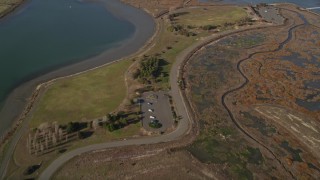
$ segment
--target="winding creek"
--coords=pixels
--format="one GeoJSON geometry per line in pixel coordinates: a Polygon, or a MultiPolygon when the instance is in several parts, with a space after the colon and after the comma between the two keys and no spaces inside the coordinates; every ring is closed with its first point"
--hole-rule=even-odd
{"type": "Polygon", "coordinates": [[[286,44],[287,45],[292,39],[293,33],[295,29],[299,27],[304,26],[308,24],[308,22],[302,14],[286,9],[284,9],[295,13],[296,13],[303,22],[302,24],[299,24],[289,28],[287,38],[282,42],[279,45],[275,50],[269,51],[263,51],[255,52],[251,54],[246,58],[241,60],[237,63],[237,69],[241,75],[245,80],[245,82],[238,87],[235,88],[227,91],[223,94],[221,98],[222,104],[227,111],[232,121],[238,129],[248,137],[264,148],[271,154],[272,154],[275,159],[277,159],[277,160],[288,173],[291,174],[292,178],[295,179],[294,175],[284,166],[280,159],[276,156],[272,150],[257,139],[244,129],[240,123],[237,120],[228,106],[226,102],[226,97],[230,94],[239,90],[246,86],[248,84],[249,80],[241,68],[241,64],[247,60],[251,59],[254,56],[258,54],[271,53],[273,53],[282,50],[286,44]]]}

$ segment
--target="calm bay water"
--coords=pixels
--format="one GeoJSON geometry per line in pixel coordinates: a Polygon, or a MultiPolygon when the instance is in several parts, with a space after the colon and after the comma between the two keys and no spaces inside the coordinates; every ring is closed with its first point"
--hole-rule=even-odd
{"type": "Polygon", "coordinates": [[[11,90],[22,82],[30,79],[57,67],[76,62],[100,53],[107,49],[114,47],[122,41],[129,38],[134,34],[135,28],[131,23],[117,18],[107,11],[105,7],[97,3],[87,3],[74,0],[32,0],[7,18],[0,20],[0,107],[6,97],[11,90]]]}

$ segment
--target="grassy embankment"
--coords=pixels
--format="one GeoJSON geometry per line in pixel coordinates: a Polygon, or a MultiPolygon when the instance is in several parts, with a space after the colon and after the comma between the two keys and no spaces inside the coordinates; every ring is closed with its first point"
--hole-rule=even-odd
{"type": "Polygon", "coordinates": [[[23,0],[0,0],[0,17],[2,17],[6,15],[6,14],[10,12],[14,9],[20,4],[21,4],[23,0]]]}
{"type": "Polygon", "coordinates": [[[67,122],[74,121],[89,120],[103,116],[115,110],[126,96],[126,89],[124,79],[124,73],[133,61],[125,60],[127,61],[122,61],[76,76],[59,80],[51,85],[41,98],[31,119],[30,127],[37,127],[44,122],[58,122],[58,124],[66,124],[67,122]]]}
{"type": "MultiPolygon", "coordinates": [[[[126,96],[126,88],[124,80],[125,72],[132,63],[132,60],[124,60],[80,75],[60,80],[51,85],[40,100],[36,107],[37,107],[31,118],[30,125],[31,129],[37,127],[44,122],[57,122],[61,125],[66,124],[69,122],[84,121],[91,120],[95,118],[100,118],[113,111],[116,110],[126,96]]],[[[98,135],[94,135],[87,140],[83,140],[88,144],[101,142],[108,140],[127,137],[139,134],[139,132],[141,125],[138,123],[128,125],[126,128],[117,130],[112,132],[106,131],[98,135]]]]}
{"type": "Polygon", "coordinates": [[[223,6],[219,7],[215,7],[199,8],[195,8],[188,10],[186,14],[177,18],[179,23],[186,25],[194,26],[199,27],[209,25],[222,25],[227,22],[230,23],[234,23],[238,21],[247,16],[246,12],[240,7],[223,6]]]}

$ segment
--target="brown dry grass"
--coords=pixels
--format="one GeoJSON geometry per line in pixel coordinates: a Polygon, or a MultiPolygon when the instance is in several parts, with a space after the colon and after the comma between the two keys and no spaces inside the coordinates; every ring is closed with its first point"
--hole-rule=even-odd
{"type": "Polygon", "coordinates": [[[142,152],[134,157],[130,158],[125,158],[127,155],[124,153],[117,154],[115,159],[111,157],[114,156],[114,152],[107,151],[102,154],[100,153],[100,158],[94,158],[99,155],[96,153],[92,159],[92,154],[86,154],[82,160],[78,158],[72,160],[65,165],[65,168],[61,169],[55,176],[54,179],[78,179],[82,178],[87,179],[105,179],[106,176],[109,179],[180,179],[211,179],[215,177],[206,169],[201,166],[194,160],[190,156],[186,151],[172,152],[166,152],[152,151],[142,152]],[[83,164],[83,159],[87,162],[83,164]],[[125,159],[122,159],[123,156],[125,159]]]}

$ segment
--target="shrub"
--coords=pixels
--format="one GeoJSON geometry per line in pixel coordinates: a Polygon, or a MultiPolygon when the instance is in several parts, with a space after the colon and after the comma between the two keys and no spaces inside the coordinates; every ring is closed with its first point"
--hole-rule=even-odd
{"type": "Polygon", "coordinates": [[[145,58],[145,59],[141,61],[140,66],[139,73],[140,71],[139,76],[140,80],[144,83],[150,82],[151,79],[155,79],[159,74],[160,68],[159,63],[159,59],[155,57],[151,57],[149,58],[145,58]]]}
{"type": "Polygon", "coordinates": [[[157,129],[162,127],[162,124],[157,121],[153,122],[150,122],[149,125],[152,129],[153,128],[157,129]]]}
{"type": "Polygon", "coordinates": [[[119,122],[122,126],[126,126],[128,123],[126,118],[120,118],[119,122]]]}
{"type": "Polygon", "coordinates": [[[172,26],[170,26],[166,29],[170,32],[176,31],[174,30],[176,29],[172,26]]]}
{"type": "Polygon", "coordinates": [[[206,26],[202,26],[201,29],[206,30],[210,30],[218,28],[216,27],[218,26],[210,25],[204,25],[206,26]]]}
{"type": "Polygon", "coordinates": [[[116,130],[116,129],[113,123],[111,123],[107,126],[109,131],[112,132],[115,130],[116,130]]]}
{"type": "Polygon", "coordinates": [[[74,122],[76,123],[71,122],[70,121],[67,125],[66,129],[67,133],[71,133],[79,130],[80,126],[79,122],[74,122]]]}

